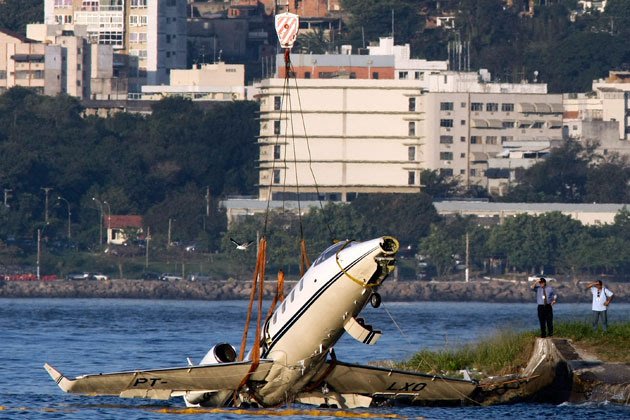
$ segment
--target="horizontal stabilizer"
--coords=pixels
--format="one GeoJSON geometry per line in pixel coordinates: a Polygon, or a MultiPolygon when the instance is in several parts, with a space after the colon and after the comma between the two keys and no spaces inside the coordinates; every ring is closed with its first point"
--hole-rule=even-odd
{"type": "Polygon", "coordinates": [[[373,330],[372,326],[365,324],[362,318],[349,318],[344,324],[344,329],[354,338],[358,341],[369,345],[373,345],[379,340],[382,335],[381,331],[373,330]]]}
{"type": "MultiPolygon", "coordinates": [[[[207,391],[232,390],[237,389],[243,378],[248,374],[252,361],[241,362],[149,370],[143,370],[85,375],[70,379],[48,364],[43,366],[63,391],[70,393],[93,395],[113,395],[123,397],[136,397],[158,399],[165,399],[191,391],[207,391]]],[[[272,360],[262,360],[250,379],[261,380],[267,375],[273,364],[272,360]]]]}

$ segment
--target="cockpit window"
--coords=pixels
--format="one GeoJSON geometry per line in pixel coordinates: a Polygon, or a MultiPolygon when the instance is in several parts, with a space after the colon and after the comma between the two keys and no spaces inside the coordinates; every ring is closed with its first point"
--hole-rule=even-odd
{"type": "Polygon", "coordinates": [[[347,248],[353,245],[353,242],[345,240],[346,241],[341,241],[333,245],[328,248],[313,262],[313,267],[333,256],[343,247],[347,244],[346,248],[347,248]]]}

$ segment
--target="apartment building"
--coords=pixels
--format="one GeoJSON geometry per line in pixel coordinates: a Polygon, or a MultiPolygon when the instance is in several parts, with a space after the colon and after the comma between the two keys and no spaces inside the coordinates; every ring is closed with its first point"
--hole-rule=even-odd
{"type": "Polygon", "coordinates": [[[598,144],[598,153],[604,156],[614,153],[630,155],[630,72],[624,71],[611,71],[606,79],[593,80],[593,91],[586,93],[571,93],[563,95],[564,115],[563,134],[564,138],[576,140],[585,143],[598,144]]]}
{"type": "Polygon", "coordinates": [[[315,184],[325,199],[346,201],[361,193],[376,192],[413,192],[421,190],[420,172],[425,169],[436,170],[459,179],[466,186],[478,185],[501,194],[515,178],[515,169],[526,167],[541,158],[562,139],[562,96],[546,94],[546,84],[497,84],[480,81],[477,73],[444,72],[427,76],[423,84],[415,80],[305,79],[299,81],[299,99],[295,89],[285,93],[283,79],[267,79],[260,84],[261,117],[260,142],[260,199],[294,199],[299,184],[302,200],[314,199],[315,184]],[[490,159],[495,159],[496,168],[489,165],[490,159]]]}
{"type": "MultiPolygon", "coordinates": [[[[438,74],[448,69],[448,61],[430,61],[423,59],[410,59],[410,44],[394,45],[393,37],[382,37],[377,44],[368,47],[369,55],[357,54],[352,54],[352,47],[348,45],[341,46],[341,54],[291,54],[290,58],[294,78],[316,78],[385,79],[416,80],[421,87],[428,88],[429,75],[438,74]]],[[[286,76],[286,70],[283,54],[277,54],[276,59],[277,76],[282,78],[286,76]]]]}
{"type": "Polygon", "coordinates": [[[45,24],[62,24],[85,25],[90,43],[112,46],[113,50],[136,58],[135,71],[130,75],[130,90],[139,92],[142,84],[168,84],[170,70],[185,68],[187,63],[186,34],[187,0],[44,0],[45,24]]]}
{"type": "Polygon", "coordinates": [[[283,79],[274,78],[262,81],[259,86],[261,122],[259,142],[260,148],[259,199],[295,200],[299,188],[301,200],[317,200],[317,191],[324,200],[347,201],[361,193],[382,192],[420,192],[419,172],[422,167],[421,149],[422,143],[421,133],[410,128],[421,121],[421,114],[410,106],[410,98],[420,98],[421,90],[415,81],[342,79],[305,79],[299,81],[299,98],[296,88],[285,92],[283,79]]]}
{"type": "Polygon", "coordinates": [[[196,64],[192,69],[171,71],[171,83],[167,85],[148,85],[142,87],[142,99],[157,100],[171,96],[185,97],[194,101],[233,101],[246,99],[245,86],[245,66],[240,64],[226,64],[221,62],[213,64],[196,64]]]}

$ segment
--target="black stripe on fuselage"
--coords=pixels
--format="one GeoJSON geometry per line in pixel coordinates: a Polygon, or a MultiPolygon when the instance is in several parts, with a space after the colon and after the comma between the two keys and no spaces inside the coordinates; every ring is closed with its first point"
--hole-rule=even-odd
{"type": "Polygon", "coordinates": [[[273,348],[284,335],[315,302],[326,290],[348,270],[357,264],[368,255],[379,247],[376,247],[371,249],[359,257],[345,268],[344,271],[340,271],[336,274],[305,303],[282,328],[273,338],[272,342],[264,352],[261,357],[266,357],[271,352],[273,348]]]}

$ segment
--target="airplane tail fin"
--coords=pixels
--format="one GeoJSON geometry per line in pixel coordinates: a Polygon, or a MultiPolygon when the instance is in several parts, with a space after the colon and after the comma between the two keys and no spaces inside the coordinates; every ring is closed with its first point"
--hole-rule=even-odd
{"type": "Polygon", "coordinates": [[[51,377],[64,392],[69,392],[70,386],[73,381],[66,378],[63,374],[47,363],[45,363],[44,367],[48,373],[51,377]]]}

